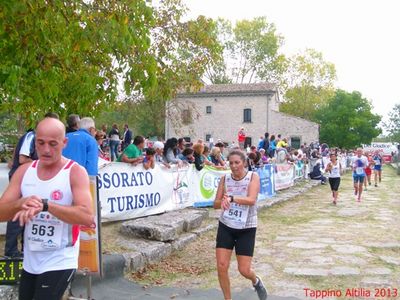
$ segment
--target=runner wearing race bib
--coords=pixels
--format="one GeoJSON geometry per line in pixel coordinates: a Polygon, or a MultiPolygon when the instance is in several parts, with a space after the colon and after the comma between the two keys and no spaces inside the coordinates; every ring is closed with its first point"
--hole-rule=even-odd
{"type": "Polygon", "coordinates": [[[333,199],[333,204],[336,205],[337,203],[339,184],[340,186],[340,180],[342,168],[341,164],[337,159],[337,157],[335,153],[331,153],[330,156],[330,161],[327,165],[325,172],[329,172],[329,183],[331,188],[333,199]]]}
{"type": "Polygon", "coordinates": [[[378,185],[378,178],[380,183],[381,182],[382,164],[383,160],[381,156],[377,150],[374,154],[373,159],[372,157],[374,164],[374,179],[375,187],[379,186],[378,185]]]}
{"type": "Polygon", "coordinates": [[[0,200],[0,221],[9,219],[18,220],[21,225],[25,225],[24,240],[24,259],[19,288],[19,300],[25,300],[40,299],[57,300],[61,299],[78,265],[79,239],[79,225],[91,226],[93,222],[89,178],[84,168],[62,156],[62,151],[67,141],[65,137],[65,125],[56,119],[46,118],[37,125],[35,144],[39,159],[30,164],[24,164],[17,169],[9,185],[0,200]]]}
{"type": "Polygon", "coordinates": [[[362,148],[357,148],[356,152],[356,156],[354,157],[352,166],[353,170],[353,176],[355,195],[359,203],[361,200],[361,196],[363,188],[363,183],[366,175],[365,170],[365,169],[368,164],[368,159],[363,155],[363,151],[362,148]]]}
{"type": "Polygon", "coordinates": [[[233,248],[235,249],[239,272],[243,276],[251,281],[258,295],[259,299],[265,300],[267,297],[267,292],[263,283],[251,267],[252,258],[254,251],[255,240],[257,224],[257,209],[256,204],[257,198],[260,188],[260,181],[257,174],[247,170],[245,166],[246,157],[242,151],[238,150],[233,150],[228,157],[229,163],[232,173],[221,178],[216,195],[214,204],[214,208],[222,208],[216,241],[216,255],[218,275],[219,282],[225,299],[231,299],[231,291],[228,271],[233,248]]]}

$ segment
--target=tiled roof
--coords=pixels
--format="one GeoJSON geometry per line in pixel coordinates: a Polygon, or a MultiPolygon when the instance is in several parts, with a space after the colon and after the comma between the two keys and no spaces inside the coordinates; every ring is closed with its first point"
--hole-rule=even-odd
{"type": "Polygon", "coordinates": [[[254,83],[250,84],[220,84],[206,85],[201,88],[197,93],[178,93],[178,97],[189,96],[201,97],[203,96],[216,95],[253,94],[272,94],[276,92],[276,85],[269,83],[254,83]]]}

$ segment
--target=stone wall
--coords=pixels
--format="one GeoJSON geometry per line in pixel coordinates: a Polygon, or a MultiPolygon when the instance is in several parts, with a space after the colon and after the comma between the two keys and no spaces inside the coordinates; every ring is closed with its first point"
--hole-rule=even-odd
{"type": "Polygon", "coordinates": [[[308,144],[314,141],[319,140],[319,126],[318,124],[304,119],[279,112],[275,111],[271,111],[271,117],[272,121],[269,129],[270,134],[277,134],[281,133],[282,137],[286,137],[290,140],[291,137],[300,137],[300,144],[306,143],[308,144]]]}
{"type": "Polygon", "coordinates": [[[279,105],[274,97],[268,103],[267,96],[233,96],[186,98],[179,98],[180,103],[188,103],[194,106],[196,111],[199,115],[198,119],[188,126],[183,126],[176,131],[171,124],[167,121],[166,130],[166,137],[180,136],[190,136],[194,140],[200,138],[205,140],[207,133],[211,135],[215,142],[219,139],[229,143],[233,141],[237,142],[237,134],[240,128],[244,126],[247,137],[252,137],[253,144],[257,144],[259,137],[264,134],[267,129],[267,111],[272,111],[268,108],[278,109],[279,105]],[[251,109],[252,114],[251,123],[243,123],[243,110],[247,108],[251,109]],[[206,113],[206,106],[211,106],[211,114],[206,113]]]}

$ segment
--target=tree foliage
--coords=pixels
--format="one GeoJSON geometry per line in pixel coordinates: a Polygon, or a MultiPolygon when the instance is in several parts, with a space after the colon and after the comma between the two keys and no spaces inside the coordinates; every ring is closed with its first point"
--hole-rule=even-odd
{"type": "Polygon", "coordinates": [[[242,20],[237,22],[234,27],[229,21],[222,19],[218,19],[218,34],[220,42],[224,48],[224,60],[208,67],[207,78],[213,83],[250,83],[262,81],[273,82],[279,82],[286,67],[286,60],[284,55],[279,52],[280,48],[283,42],[283,37],[276,32],[276,28],[273,23],[269,23],[265,17],[258,17],[251,20],[242,20]]]}
{"type": "MultiPolygon", "coordinates": [[[[49,111],[57,112],[62,118],[71,113],[77,113],[83,116],[95,116],[102,112],[112,110],[116,107],[146,107],[145,102],[150,107],[162,109],[165,104],[153,105],[153,102],[162,101],[172,98],[178,89],[198,89],[206,64],[219,57],[220,48],[216,38],[216,27],[213,21],[204,17],[199,17],[195,20],[181,21],[182,17],[186,11],[180,0],[168,0],[153,4],[145,0],[94,0],[90,1],[74,0],[69,1],[53,0],[22,0],[20,1],[2,1],[0,8],[0,54],[2,58],[0,62],[0,110],[21,115],[29,127],[49,111]]],[[[143,113],[144,118],[139,120],[136,116],[129,115],[130,122],[151,122],[160,121],[143,113]]]]}
{"type": "Polygon", "coordinates": [[[319,108],[315,115],[320,125],[320,141],[328,144],[331,146],[336,146],[349,149],[365,144],[370,144],[373,138],[377,137],[382,132],[377,126],[382,117],[371,112],[371,104],[358,92],[349,93],[342,90],[337,90],[334,97],[330,100],[326,106],[319,108]]]}
{"type": "Polygon", "coordinates": [[[23,115],[28,124],[32,124],[46,112],[54,111],[64,116],[72,112],[90,116],[114,103],[118,92],[120,79],[125,80],[124,91],[128,95],[134,90],[145,93],[155,82],[155,60],[148,50],[150,46],[150,29],[154,22],[153,10],[145,0],[98,0],[88,1],[74,0],[68,1],[22,0],[20,1],[2,1],[0,9],[0,54],[2,58],[0,65],[0,89],[1,109],[9,109],[23,115]]]}
{"type": "Polygon", "coordinates": [[[384,127],[388,133],[388,138],[392,141],[396,142],[400,142],[400,103],[397,103],[392,109],[389,113],[389,119],[388,121],[384,123],[384,127]]]}
{"type": "Polygon", "coordinates": [[[335,65],[324,60],[322,53],[316,51],[312,49],[307,49],[304,53],[298,54],[290,58],[288,64],[288,68],[283,88],[285,92],[284,96],[285,100],[281,105],[279,109],[283,112],[310,120],[315,121],[314,114],[319,108],[324,106],[329,99],[333,97],[335,93],[334,88],[334,82],[336,79],[335,65]]]}

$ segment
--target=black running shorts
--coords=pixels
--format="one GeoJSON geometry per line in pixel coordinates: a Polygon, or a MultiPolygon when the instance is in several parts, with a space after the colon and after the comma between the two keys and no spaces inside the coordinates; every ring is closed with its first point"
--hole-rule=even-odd
{"type": "Polygon", "coordinates": [[[75,271],[74,269],[69,269],[67,270],[51,271],[43,273],[38,275],[29,273],[22,269],[22,271],[19,289],[19,300],[60,300],[68,286],[71,281],[75,271]]]}
{"type": "Polygon", "coordinates": [[[220,222],[219,223],[216,241],[216,248],[223,248],[232,250],[235,248],[236,255],[250,256],[251,257],[253,256],[255,243],[256,232],[256,228],[239,229],[235,229],[231,228],[220,222]]]}
{"type": "Polygon", "coordinates": [[[329,183],[332,191],[338,191],[338,190],[340,183],[340,177],[336,177],[338,178],[329,178],[329,183]]]}

